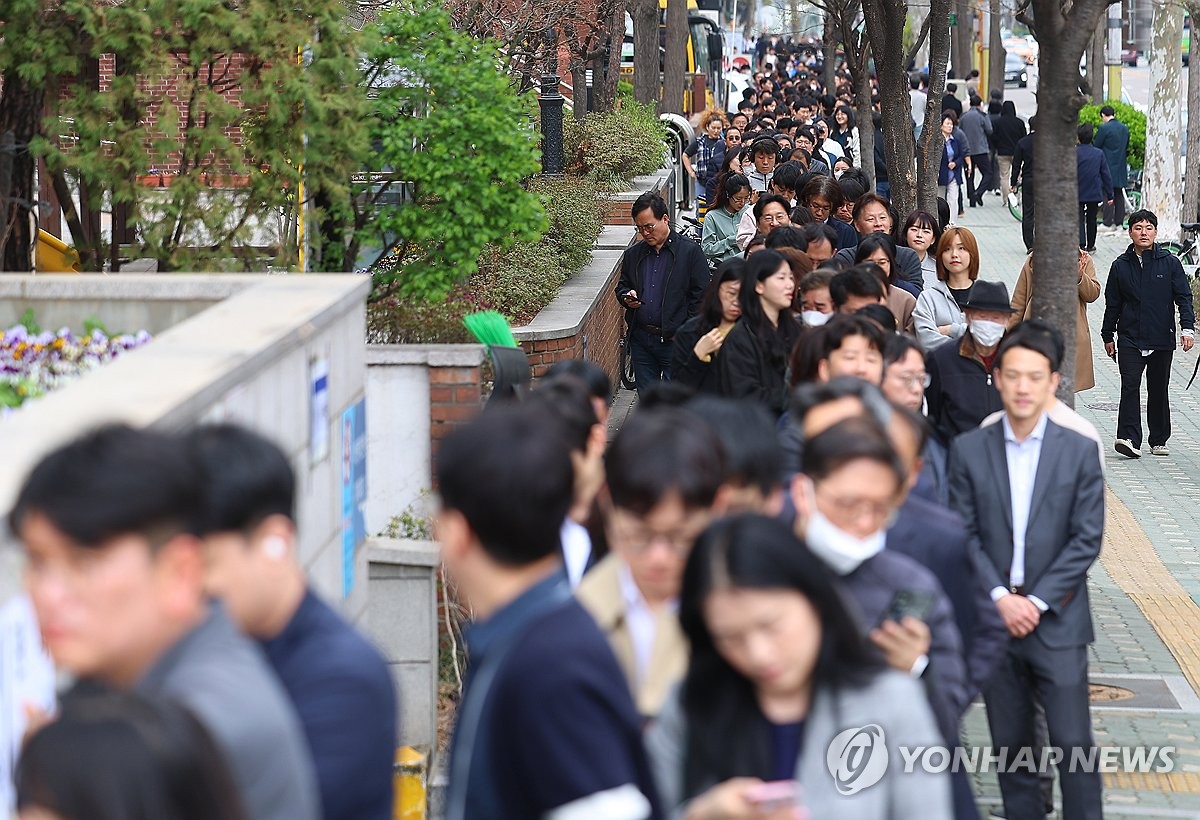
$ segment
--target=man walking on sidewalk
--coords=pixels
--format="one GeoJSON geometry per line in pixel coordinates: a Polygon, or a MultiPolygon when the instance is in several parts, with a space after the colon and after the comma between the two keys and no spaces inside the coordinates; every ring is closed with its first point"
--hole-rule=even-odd
{"type": "Polygon", "coordinates": [[[970,99],[970,107],[961,117],[960,126],[966,135],[967,141],[968,164],[966,178],[968,199],[972,207],[983,207],[983,196],[992,188],[993,180],[990,158],[990,142],[993,131],[990,116],[983,110],[981,98],[973,95],[970,99]],[[977,186],[974,181],[977,170],[982,175],[977,186]]]}
{"type": "Polygon", "coordinates": [[[1104,208],[1104,222],[1107,233],[1114,236],[1120,234],[1125,215],[1124,189],[1128,186],[1128,170],[1127,157],[1130,137],[1128,127],[1115,118],[1115,109],[1110,105],[1104,105],[1100,111],[1102,123],[1095,135],[1093,145],[1104,152],[1107,162],[1114,191],[1112,206],[1104,208]]]}
{"type": "Polygon", "coordinates": [[[1115,359],[1120,370],[1121,392],[1115,450],[1126,457],[1139,459],[1142,439],[1140,402],[1143,370],[1147,375],[1147,415],[1151,454],[1168,456],[1167,441],[1171,432],[1170,413],[1167,395],[1172,357],[1175,346],[1175,307],[1179,314],[1179,342],[1184,352],[1190,351],[1194,343],[1194,315],[1191,291],[1180,261],[1156,243],[1158,219],[1152,211],[1142,209],[1131,214],[1129,232],[1132,245],[1111,264],[1105,292],[1105,310],[1101,333],[1107,355],[1115,359]]]}

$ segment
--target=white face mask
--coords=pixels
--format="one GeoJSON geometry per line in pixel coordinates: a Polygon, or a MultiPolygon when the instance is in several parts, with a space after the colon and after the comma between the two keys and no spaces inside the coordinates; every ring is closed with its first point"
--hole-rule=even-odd
{"type": "Polygon", "coordinates": [[[984,347],[991,347],[999,343],[1007,329],[1005,324],[988,320],[975,320],[969,323],[970,333],[978,344],[984,347]]]}
{"type": "Polygon", "coordinates": [[[811,486],[808,491],[809,511],[805,532],[805,540],[810,549],[837,574],[842,576],[850,574],[865,561],[883,551],[886,540],[886,528],[861,539],[846,532],[835,525],[817,507],[811,486]]]}
{"type": "Polygon", "coordinates": [[[823,313],[819,311],[806,310],[801,312],[801,318],[805,326],[812,327],[819,327],[825,325],[832,317],[833,313],[823,313]]]}

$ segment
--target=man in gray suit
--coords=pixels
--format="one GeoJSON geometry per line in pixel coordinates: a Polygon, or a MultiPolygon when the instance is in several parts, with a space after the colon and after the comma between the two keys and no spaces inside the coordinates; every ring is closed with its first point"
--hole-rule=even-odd
{"type": "Polygon", "coordinates": [[[1044,706],[1051,744],[1066,755],[1061,770],[1064,820],[1102,817],[1100,773],[1069,765],[1074,750],[1085,757],[1094,746],[1088,703],[1087,648],[1094,638],[1086,585],[1088,572],[1100,551],[1104,520],[1102,469],[1094,442],[1051,421],[1042,409],[1058,386],[1061,351],[1047,331],[1020,324],[1009,333],[997,352],[994,377],[1006,411],[1001,423],[965,433],[953,442],[949,462],[950,502],[967,523],[972,555],[1011,636],[1008,652],[984,692],[994,747],[1008,749],[1009,767],[998,774],[1007,817],[1036,818],[1045,816],[1036,772],[1011,765],[1018,751],[1034,746],[1034,700],[1044,706]]]}

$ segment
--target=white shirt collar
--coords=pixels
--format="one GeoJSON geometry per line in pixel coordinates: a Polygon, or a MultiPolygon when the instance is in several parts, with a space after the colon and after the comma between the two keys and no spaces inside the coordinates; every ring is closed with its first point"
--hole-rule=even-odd
{"type": "Polygon", "coordinates": [[[1037,423],[1027,438],[1023,441],[1018,441],[1006,413],[1002,418],[1004,436],[1006,443],[1011,443],[1019,445],[1035,441],[1039,442],[1043,439],[1047,425],[1048,419],[1048,415],[1043,411],[1037,423]]]}

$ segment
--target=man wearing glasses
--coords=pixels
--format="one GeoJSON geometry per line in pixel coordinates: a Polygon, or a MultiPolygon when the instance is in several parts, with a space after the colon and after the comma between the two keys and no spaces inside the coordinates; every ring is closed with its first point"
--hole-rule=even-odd
{"type": "Polygon", "coordinates": [[[701,298],[710,278],[710,269],[699,244],[682,237],[672,228],[666,203],[657,193],[647,192],[636,199],[631,209],[632,218],[641,240],[624,251],[619,280],[615,291],[617,299],[627,310],[626,319],[630,329],[628,343],[639,395],[658,382],[670,379],[670,365],[675,331],[697,311],[701,298]]]}

